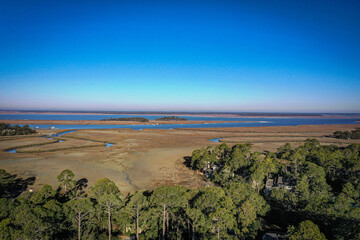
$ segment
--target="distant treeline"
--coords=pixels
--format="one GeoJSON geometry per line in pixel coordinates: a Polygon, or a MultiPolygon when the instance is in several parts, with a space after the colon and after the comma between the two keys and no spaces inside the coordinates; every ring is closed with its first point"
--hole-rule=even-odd
{"type": "Polygon", "coordinates": [[[347,131],[336,131],[330,136],[336,138],[341,139],[360,139],[360,129],[355,129],[357,130],[347,131]]]}
{"type": "Polygon", "coordinates": [[[187,121],[187,119],[185,118],[180,117],[176,116],[166,116],[168,117],[163,117],[155,119],[157,121],[187,121]]]}
{"type": "Polygon", "coordinates": [[[12,126],[9,124],[4,123],[0,123],[0,136],[7,136],[22,135],[26,135],[35,133],[37,132],[33,129],[32,129],[27,125],[21,127],[18,125],[12,126]]]}
{"type": "Polygon", "coordinates": [[[100,121],[129,121],[144,122],[148,122],[150,121],[146,118],[140,117],[128,117],[124,118],[117,118],[103,119],[100,121]]]}

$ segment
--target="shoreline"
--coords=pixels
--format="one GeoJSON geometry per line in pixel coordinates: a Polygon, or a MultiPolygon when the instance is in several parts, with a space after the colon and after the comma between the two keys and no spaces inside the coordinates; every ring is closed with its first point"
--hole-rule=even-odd
{"type": "Polygon", "coordinates": [[[89,120],[17,120],[5,119],[0,121],[2,123],[12,124],[25,125],[155,125],[176,124],[180,124],[184,125],[189,124],[202,124],[225,123],[244,123],[257,122],[255,121],[193,121],[189,120],[185,121],[159,121],[151,120],[148,122],[125,121],[111,121],[89,120]]]}

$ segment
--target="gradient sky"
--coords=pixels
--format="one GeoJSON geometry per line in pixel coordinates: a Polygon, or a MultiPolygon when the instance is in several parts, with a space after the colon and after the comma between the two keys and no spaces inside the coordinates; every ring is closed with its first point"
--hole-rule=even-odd
{"type": "Polygon", "coordinates": [[[108,110],[167,110],[206,111],[346,112],[360,112],[360,1],[291,1],[287,0],[241,1],[84,1],[33,1],[0,0],[0,82],[1,86],[0,109],[108,110]]]}

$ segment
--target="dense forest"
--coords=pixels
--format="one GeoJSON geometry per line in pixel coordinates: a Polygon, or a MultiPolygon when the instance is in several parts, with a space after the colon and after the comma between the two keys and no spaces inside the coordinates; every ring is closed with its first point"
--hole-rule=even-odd
{"type": "Polygon", "coordinates": [[[226,144],[194,150],[191,157],[186,158],[188,166],[202,173],[211,186],[198,189],[191,189],[180,186],[164,186],[151,190],[140,191],[124,195],[113,182],[106,178],[98,180],[94,185],[88,188],[86,179],[76,179],[73,172],[65,170],[58,175],[59,186],[56,190],[46,184],[38,192],[24,191],[28,184],[32,184],[35,179],[20,179],[0,169],[0,239],[110,239],[114,237],[129,236],[139,239],[260,239],[267,232],[269,237],[279,233],[291,240],[312,239],[360,239],[360,195],[360,145],[354,144],[343,148],[335,146],[321,146],[317,140],[307,140],[301,147],[293,148],[287,143],[275,153],[269,152],[264,155],[258,152],[252,152],[250,144],[237,144],[230,148],[226,144]]]}
{"type": "Polygon", "coordinates": [[[144,122],[148,122],[150,121],[146,118],[140,117],[126,117],[122,118],[115,118],[103,119],[100,121],[129,121],[144,122]]]}
{"type": "Polygon", "coordinates": [[[32,129],[27,125],[21,127],[18,125],[12,126],[9,124],[4,123],[0,123],[0,136],[7,136],[22,135],[26,135],[35,133],[37,132],[33,129],[32,129]]]}
{"type": "MultiPolygon", "coordinates": [[[[287,143],[275,153],[269,152],[265,155],[255,152],[251,152],[251,144],[238,144],[230,148],[225,144],[218,145],[215,149],[205,148],[195,150],[189,160],[189,164],[192,168],[202,172],[206,178],[223,187],[233,184],[245,184],[252,187],[260,195],[264,198],[270,209],[264,217],[266,225],[282,229],[286,229],[289,224],[295,225],[301,221],[310,220],[317,224],[328,239],[360,239],[360,144],[352,144],[347,147],[329,146],[321,146],[316,139],[308,139],[301,147],[293,148],[287,143]]],[[[259,219],[255,214],[253,219],[259,219]]],[[[255,209],[251,207],[247,209],[255,209]]]]}
{"type": "Polygon", "coordinates": [[[155,119],[157,121],[187,121],[187,119],[182,117],[174,116],[167,116],[163,117],[155,119]]]}
{"type": "Polygon", "coordinates": [[[360,139],[360,129],[354,129],[356,130],[348,131],[336,131],[330,136],[332,137],[340,139],[360,139]]]}

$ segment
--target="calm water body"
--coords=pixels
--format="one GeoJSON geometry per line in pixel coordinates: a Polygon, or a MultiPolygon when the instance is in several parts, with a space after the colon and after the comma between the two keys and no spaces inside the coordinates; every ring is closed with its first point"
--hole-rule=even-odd
{"type": "Polygon", "coordinates": [[[223,139],[221,138],[212,138],[214,139],[209,139],[209,141],[215,142],[219,142],[220,139],[223,139]]]}
{"type": "MultiPolygon", "coordinates": [[[[232,127],[249,127],[272,126],[285,126],[308,125],[337,124],[360,124],[354,119],[347,119],[341,118],[337,119],[317,118],[235,118],[213,117],[204,117],[186,116],[187,120],[201,121],[199,120],[218,121],[256,121],[258,122],[246,123],[222,123],[200,124],[175,124],[153,125],[30,125],[31,127],[48,128],[54,126],[58,129],[99,129],[122,128],[128,128],[136,130],[141,130],[145,128],[152,129],[163,129],[186,128],[209,128],[232,127]]],[[[152,120],[163,116],[135,115],[56,115],[34,114],[0,114],[0,119],[12,119],[21,120],[25,119],[34,120],[100,120],[106,118],[133,117],[144,117],[150,120],[152,120]]],[[[59,134],[57,138],[63,134],[59,134]]]]}
{"type": "Polygon", "coordinates": [[[106,142],[106,147],[110,147],[111,146],[115,144],[107,143],[106,142]]]}

